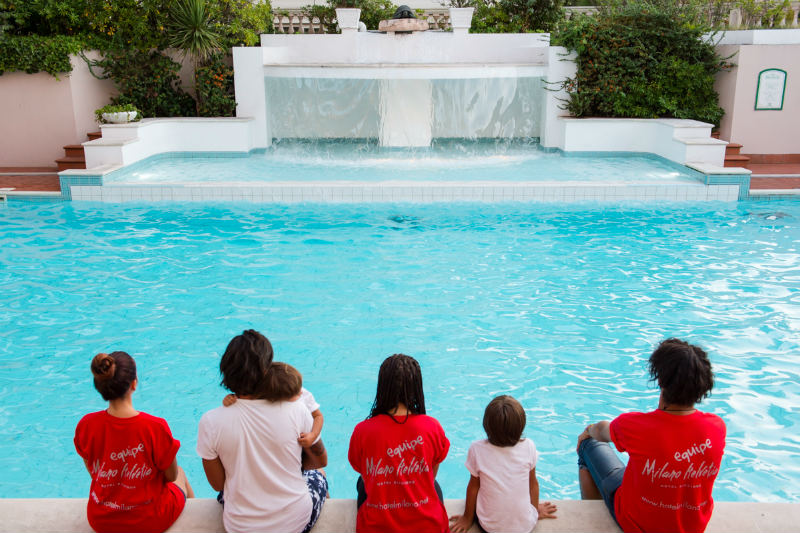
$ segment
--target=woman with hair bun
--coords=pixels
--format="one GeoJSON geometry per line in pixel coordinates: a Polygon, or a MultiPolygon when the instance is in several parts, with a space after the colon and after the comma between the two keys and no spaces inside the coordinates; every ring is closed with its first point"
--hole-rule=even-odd
{"type": "Polygon", "coordinates": [[[722,419],[714,414],[701,412],[694,406],[711,393],[714,382],[711,364],[705,351],[680,339],[670,338],[661,342],[649,358],[649,373],[661,390],[657,409],[647,413],[630,412],[622,414],[610,422],[602,421],[589,425],[578,438],[579,476],[582,499],[603,499],[612,516],[624,532],[648,532],[703,533],[713,511],[712,487],[719,470],[725,444],[726,428],[722,419]],[[624,466],[607,442],[613,442],[617,450],[629,454],[628,465],[624,466]]]}
{"type": "Polygon", "coordinates": [[[95,356],[91,364],[95,387],[109,406],[106,410],[88,414],[81,419],[76,428],[74,442],[78,454],[83,458],[92,480],[87,508],[87,517],[90,525],[96,532],[147,532],[160,533],[168,529],[182,512],[187,497],[194,497],[194,493],[176,459],[180,442],[174,438],[165,420],[135,410],[132,403],[132,395],[138,384],[135,361],[125,352],[117,351],[109,354],[102,353],[95,356]]]}

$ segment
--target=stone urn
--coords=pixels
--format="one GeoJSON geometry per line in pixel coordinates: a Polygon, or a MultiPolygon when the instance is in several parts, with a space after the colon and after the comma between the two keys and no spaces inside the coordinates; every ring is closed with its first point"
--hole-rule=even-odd
{"type": "Polygon", "coordinates": [[[361,9],[355,8],[335,8],[337,23],[342,33],[353,33],[358,31],[361,9]]]}
{"type": "Polygon", "coordinates": [[[475,7],[459,8],[450,7],[449,10],[450,23],[453,33],[462,34],[468,33],[471,26],[471,22],[475,7]]]}

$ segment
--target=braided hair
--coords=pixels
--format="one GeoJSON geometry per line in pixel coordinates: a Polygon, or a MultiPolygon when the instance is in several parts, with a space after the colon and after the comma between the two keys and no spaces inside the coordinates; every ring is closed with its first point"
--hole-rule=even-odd
{"type": "Polygon", "coordinates": [[[405,405],[410,414],[426,414],[421,370],[418,361],[412,357],[402,354],[394,354],[383,361],[379,371],[376,395],[369,418],[382,414],[387,414],[401,403],[405,405]]]}
{"type": "Polygon", "coordinates": [[[693,405],[709,395],[714,385],[714,376],[707,353],[703,349],[676,338],[670,338],[661,342],[652,354],[649,360],[649,369],[651,380],[657,382],[661,390],[664,401],[669,404],[682,405],[693,405]]]}

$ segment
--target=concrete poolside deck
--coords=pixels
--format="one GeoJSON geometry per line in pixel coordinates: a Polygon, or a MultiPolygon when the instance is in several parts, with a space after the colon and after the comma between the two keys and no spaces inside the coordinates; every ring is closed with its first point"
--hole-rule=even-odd
{"type": "MultiPolygon", "coordinates": [[[[11,532],[41,532],[92,533],[85,516],[86,498],[70,499],[0,499],[0,533],[11,532]]],[[[711,533],[750,532],[761,533],[800,532],[800,503],[715,502],[715,510],[706,532],[711,533]]],[[[558,518],[553,520],[542,520],[534,530],[538,533],[578,532],[593,533],[608,533],[620,531],[609,515],[602,501],[586,501],[567,500],[554,502],[558,505],[558,518]]],[[[222,507],[213,499],[192,499],[176,523],[168,531],[172,533],[193,532],[222,532],[222,507]]],[[[355,531],[356,503],[350,499],[330,499],[325,505],[321,516],[312,533],[349,533],[355,531]]],[[[444,501],[449,515],[457,514],[463,511],[464,500],[452,499],[444,501]]],[[[470,531],[477,533],[478,529],[475,525],[470,531]]]]}

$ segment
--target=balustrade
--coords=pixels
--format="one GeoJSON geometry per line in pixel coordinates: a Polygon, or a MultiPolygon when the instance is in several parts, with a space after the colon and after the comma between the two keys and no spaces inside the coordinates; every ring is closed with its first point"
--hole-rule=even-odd
{"type": "MultiPolygon", "coordinates": [[[[277,10],[273,17],[274,33],[296,34],[318,34],[325,33],[325,27],[318,17],[310,18],[299,9],[277,10]]],[[[727,20],[726,28],[731,29],[746,29],[766,27],[779,28],[796,28],[800,27],[798,19],[800,12],[800,1],[793,1],[789,9],[777,21],[767,21],[757,20],[744,14],[740,8],[731,8],[727,20]]],[[[420,17],[428,21],[431,29],[436,30],[450,30],[449,11],[444,9],[425,9],[420,17]]],[[[564,11],[567,19],[582,13],[591,15],[597,12],[597,6],[565,6],[564,11]]]]}

